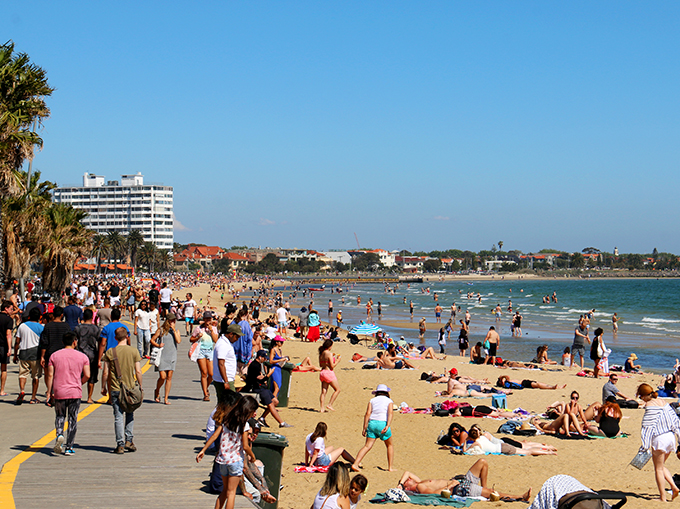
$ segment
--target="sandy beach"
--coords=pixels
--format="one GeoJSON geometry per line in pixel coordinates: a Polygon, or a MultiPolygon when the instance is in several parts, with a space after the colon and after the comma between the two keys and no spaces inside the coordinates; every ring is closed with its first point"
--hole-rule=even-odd
{"type": "MultiPolygon", "coordinates": [[[[494,381],[503,373],[517,379],[529,379],[552,384],[568,384],[564,390],[519,390],[508,397],[508,406],[541,413],[556,400],[567,401],[572,390],[580,392],[582,406],[601,400],[601,389],[605,381],[576,377],[576,371],[553,365],[548,371],[498,368],[470,365],[467,358],[451,355],[445,360],[417,360],[417,370],[364,370],[361,363],[349,362],[354,352],[373,357],[376,350],[339,341],[333,348],[334,353],[343,357],[336,371],[341,390],[335,405],[336,412],[318,413],[320,382],[317,373],[293,373],[288,407],[280,410],[284,419],[296,427],[284,431],[291,445],[286,449],[279,507],[295,509],[309,506],[324,479],[324,474],[294,473],[294,467],[304,461],[304,440],[320,420],[328,424],[327,445],[344,447],[355,455],[364,443],[361,428],[366,407],[377,384],[384,383],[391,387],[391,397],[396,405],[406,402],[412,408],[428,408],[434,402],[445,400],[434,393],[445,388],[445,384],[431,384],[419,380],[423,371],[441,373],[454,367],[462,374],[494,381]]],[[[649,507],[650,501],[658,498],[651,461],[641,472],[628,465],[640,446],[640,426],[643,410],[624,409],[621,429],[628,438],[580,440],[541,436],[531,439],[553,445],[559,450],[557,456],[483,456],[490,462],[489,483],[501,491],[520,494],[531,486],[535,494],[547,478],[557,474],[570,474],[593,489],[619,490],[629,495],[628,507],[649,507]]],[[[385,447],[378,442],[364,460],[363,474],[370,480],[365,500],[396,485],[402,472],[408,470],[423,478],[447,478],[464,473],[481,456],[455,455],[439,449],[435,442],[441,430],[446,430],[455,418],[418,414],[400,414],[396,411],[392,427],[395,446],[395,472],[387,472],[385,447]]],[[[298,339],[289,339],[283,346],[284,353],[297,363],[308,356],[318,365],[318,343],[302,342],[298,339]]],[[[627,378],[622,375],[618,385],[623,394],[633,395],[638,384],[646,381],[654,385],[661,379],[658,375],[634,375],[627,378]]],[[[494,434],[504,421],[485,418],[457,418],[468,429],[474,422],[494,434]]],[[[480,399],[466,398],[472,404],[490,404],[490,398],[480,399]]],[[[501,345],[499,356],[512,359],[513,355],[501,345]]],[[[673,474],[677,460],[672,456],[666,464],[673,474]]],[[[207,289],[203,284],[200,289],[193,289],[194,297],[204,295],[207,289]]],[[[482,502],[474,507],[499,506],[501,502],[482,502]]],[[[212,306],[219,307],[221,302],[213,294],[212,306]]],[[[512,507],[526,507],[517,501],[512,507]]]]}

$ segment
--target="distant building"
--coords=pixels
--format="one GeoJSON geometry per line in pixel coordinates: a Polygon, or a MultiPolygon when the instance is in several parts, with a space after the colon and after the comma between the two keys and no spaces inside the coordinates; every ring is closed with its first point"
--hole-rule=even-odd
{"type": "Polygon", "coordinates": [[[613,255],[617,257],[619,256],[619,252],[618,247],[615,247],[613,253],[613,255]]]}
{"type": "Polygon", "coordinates": [[[105,234],[112,230],[126,235],[132,230],[140,230],[146,242],[151,242],[161,249],[172,250],[174,239],[173,216],[173,187],[154,184],[144,185],[144,176],[139,172],[134,175],[121,175],[121,181],[106,181],[105,177],[89,173],[83,174],[83,187],[60,187],[54,190],[54,202],[67,203],[75,207],[86,211],[88,215],[83,221],[84,226],[100,234],[105,234]]]}

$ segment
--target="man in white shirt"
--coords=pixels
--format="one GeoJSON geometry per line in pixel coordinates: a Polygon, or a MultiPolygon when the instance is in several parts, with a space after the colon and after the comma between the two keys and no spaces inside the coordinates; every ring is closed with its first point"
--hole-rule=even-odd
{"type": "Polygon", "coordinates": [[[150,327],[150,322],[151,316],[148,310],[148,305],[146,301],[141,301],[139,308],[135,311],[134,332],[137,336],[137,345],[139,353],[142,358],[149,358],[149,349],[151,336],[150,327]]]}
{"type": "Polygon", "coordinates": [[[227,325],[228,320],[222,320],[220,336],[214,347],[213,354],[213,384],[215,387],[218,401],[222,400],[226,391],[236,389],[235,381],[237,376],[237,361],[233,345],[243,334],[241,328],[238,324],[234,323],[227,325]]]}
{"type": "Polygon", "coordinates": [[[278,331],[280,335],[285,336],[288,323],[289,312],[285,307],[281,306],[276,311],[278,326],[278,331]]]}
{"type": "Polygon", "coordinates": [[[163,282],[160,292],[161,316],[165,317],[170,308],[170,306],[172,299],[172,292],[167,286],[167,282],[163,282]]]}

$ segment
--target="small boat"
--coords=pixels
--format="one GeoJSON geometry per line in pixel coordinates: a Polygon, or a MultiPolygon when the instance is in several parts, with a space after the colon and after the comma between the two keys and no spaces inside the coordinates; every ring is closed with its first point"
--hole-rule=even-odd
{"type": "Polygon", "coordinates": [[[319,292],[324,291],[324,288],[308,288],[308,291],[313,292],[319,292]]]}

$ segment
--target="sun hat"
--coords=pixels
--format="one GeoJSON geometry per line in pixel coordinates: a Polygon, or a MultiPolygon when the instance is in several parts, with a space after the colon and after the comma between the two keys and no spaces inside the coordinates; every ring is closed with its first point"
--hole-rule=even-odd
{"type": "Polygon", "coordinates": [[[636,354],[635,353],[631,353],[629,357],[629,358],[633,360],[637,360],[638,358],[636,354]]]}
{"type": "Polygon", "coordinates": [[[175,313],[171,312],[168,312],[166,315],[166,320],[176,320],[176,316],[175,313]]]}
{"type": "Polygon", "coordinates": [[[375,394],[379,392],[390,392],[391,389],[384,384],[379,384],[376,389],[377,390],[372,391],[373,394],[375,394]]]}

